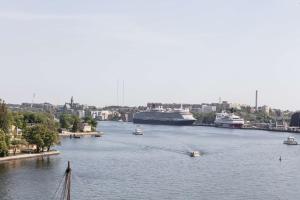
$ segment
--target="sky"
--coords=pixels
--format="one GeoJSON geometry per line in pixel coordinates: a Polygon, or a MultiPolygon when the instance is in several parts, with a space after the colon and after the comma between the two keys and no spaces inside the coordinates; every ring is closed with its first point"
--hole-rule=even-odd
{"type": "Polygon", "coordinates": [[[255,90],[259,90],[259,104],[283,109],[300,110],[300,0],[147,0],[111,0],[107,1],[95,0],[25,0],[0,0],[0,98],[10,103],[31,102],[35,93],[34,102],[49,102],[55,104],[63,104],[73,96],[76,102],[99,106],[123,104],[123,80],[124,82],[124,105],[144,105],[148,102],[183,103],[201,103],[218,102],[219,98],[235,103],[254,105],[255,90]]]}

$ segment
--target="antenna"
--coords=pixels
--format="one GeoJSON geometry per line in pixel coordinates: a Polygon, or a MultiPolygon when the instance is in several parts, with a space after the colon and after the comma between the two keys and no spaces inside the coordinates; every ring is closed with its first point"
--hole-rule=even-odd
{"type": "Polygon", "coordinates": [[[119,80],[117,80],[117,107],[119,104],[119,80]]]}
{"type": "Polygon", "coordinates": [[[124,91],[125,85],[124,87],[125,84],[123,79],[123,83],[122,94],[122,106],[124,106],[124,95],[125,97],[124,91]]]}
{"type": "Polygon", "coordinates": [[[36,98],[36,94],[34,92],[32,98],[31,108],[33,107],[35,96],[36,98]]]}

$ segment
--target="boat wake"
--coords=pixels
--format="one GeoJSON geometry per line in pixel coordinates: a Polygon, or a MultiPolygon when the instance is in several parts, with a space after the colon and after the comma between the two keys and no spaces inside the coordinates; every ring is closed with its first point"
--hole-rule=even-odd
{"type": "MultiPolygon", "coordinates": [[[[121,144],[131,146],[138,147],[145,150],[158,150],[168,152],[175,153],[183,155],[190,155],[192,151],[196,151],[194,150],[189,149],[191,148],[186,148],[186,150],[183,150],[171,148],[158,146],[143,145],[134,143],[119,141],[106,140],[104,141],[117,144],[121,144]]],[[[202,151],[198,151],[202,153],[203,155],[202,151]]]]}

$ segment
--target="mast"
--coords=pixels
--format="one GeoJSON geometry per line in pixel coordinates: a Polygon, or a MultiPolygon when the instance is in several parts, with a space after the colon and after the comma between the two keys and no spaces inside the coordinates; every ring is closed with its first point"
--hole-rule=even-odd
{"type": "Polygon", "coordinates": [[[66,192],[67,200],[71,200],[71,194],[70,196],[71,188],[71,174],[70,161],[68,161],[68,165],[66,170],[65,183],[66,192]]]}
{"type": "Polygon", "coordinates": [[[70,166],[70,161],[68,161],[68,164],[63,177],[62,178],[54,195],[52,199],[69,200],[71,200],[71,172],[72,170],[70,166]]]}
{"type": "Polygon", "coordinates": [[[68,161],[68,165],[65,172],[63,188],[62,189],[62,193],[60,199],[63,200],[71,200],[71,174],[70,161],[68,161]]]}

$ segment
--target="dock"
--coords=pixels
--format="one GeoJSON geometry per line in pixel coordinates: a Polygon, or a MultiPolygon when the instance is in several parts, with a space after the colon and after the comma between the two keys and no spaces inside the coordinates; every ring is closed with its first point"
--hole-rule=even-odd
{"type": "Polygon", "coordinates": [[[104,134],[101,132],[72,132],[64,131],[63,133],[59,133],[59,136],[64,137],[66,137],[75,136],[73,135],[78,136],[95,136],[93,137],[97,136],[101,136],[104,134]]]}
{"type": "Polygon", "coordinates": [[[60,153],[61,152],[54,150],[56,151],[43,152],[39,153],[25,154],[21,154],[12,156],[2,157],[0,159],[0,163],[7,162],[7,161],[20,160],[32,158],[45,157],[56,155],[59,155],[60,153]]]}

